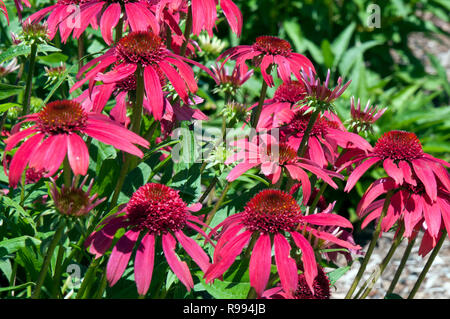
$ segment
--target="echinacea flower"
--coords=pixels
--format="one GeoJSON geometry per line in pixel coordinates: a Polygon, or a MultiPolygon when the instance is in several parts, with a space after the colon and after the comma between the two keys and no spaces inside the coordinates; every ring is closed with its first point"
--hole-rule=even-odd
{"type": "MultiPolygon", "coordinates": [[[[162,77],[167,78],[180,98],[187,104],[189,103],[189,92],[195,93],[198,87],[192,70],[184,61],[198,66],[210,73],[210,70],[198,63],[170,52],[163,43],[160,37],[149,31],[139,31],[130,33],[124,37],[111,49],[101,56],[92,60],[81,68],[77,76],[79,77],[92,66],[97,65],[88,71],[83,79],[79,81],[71,88],[71,92],[82,86],[87,81],[102,81],[104,85],[118,83],[125,79],[129,79],[136,71],[138,67],[142,67],[145,92],[149,103],[149,108],[151,108],[155,119],[159,119],[163,116],[164,102],[164,95],[161,83],[162,77]],[[113,70],[102,74],[107,68],[115,63],[113,70]]],[[[94,83],[94,82],[90,83],[90,91],[94,83]]],[[[107,88],[112,91],[112,85],[107,88]]]]}
{"type": "Polygon", "coordinates": [[[414,177],[415,185],[405,182],[400,185],[391,177],[379,179],[372,183],[366,191],[357,207],[357,214],[361,217],[366,216],[360,228],[365,228],[370,222],[380,217],[385,199],[377,199],[381,196],[391,191],[393,194],[389,201],[387,212],[381,223],[381,230],[386,233],[397,222],[403,223],[405,229],[403,237],[410,238],[414,235],[413,231],[415,227],[425,222],[429,236],[433,239],[434,245],[436,244],[442,224],[445,225],[446,230],[450,232],[450,190],[449,186],[450,178],[447,172],[446,180],[447,185],[445,185],[438,180],[436,196],[435,200],[432,200],[427,192],[424,184],[413,173],[414,177]]]}
{"type": "Polygon", "coordinates": [[[213,92],[223,92],[231,95],[235,95],[237,91],[253,74],[254,70],[248,70],[248,68],[245,64],[240,67],[235,66],[232,72],[230,73],[224,62],[219,66],[216,62],[215,65],[211,66],[211,69],[214,76],[213,78],[218,88],[214,89],[213,92]]]}
{"type": "Polygon", "coordinates": [[[102,0],[58,0],[56,4],[47,7],[35,13],[28,18],[32,21],[41,21],[49,12],[48,22],[51,40],[54,36],[59,28],[62,42],[66,41],[73,30],[73,38],[79,38],[90,24],[96,30],[100,25],[100,30],[104,40],[109,45],[113,43],[112,34],[114,29],[118,24],[122,16],[124,25],[129,25],[132,31],[146,31],[150,29],[158,35],[160,27],[156,18],[150,9],[149,4],[145,1],[128,1],[116,0],[112,1],[102,0]]]}
{"type": "Polygon", "coordinates": [[[211,38],[213,35],[213,31],[217,18],[217,12],[216,5],[218,1],[221,8],[233,32],[239,37],[241,33],[243,22],[242,14],[238,7],[230,0],[191,0],[192,20],[192,31],[194,35],[200,35],[201,31],[206,30],[211,38]]]}
{"type": "MultiPolygon", "coordinates": [[[[213,230],[213,233],[222,227],[215,249],[212,264],[205,274],[205,280],[208,284],[223,275],[253,238],[255,242],[251,250],[249,269],[250,283],[255,290],[258,296],[262,295],[267,286],[271,270],[273,248],[277,270],[283,290],[289,296],[293,296],[298,286],[298,268],[297,263],[291,256],[291,246],[288,240],[293,240],[294,244],[301,252],[301,259],[303,271],[308,287],[313,290],[314,281],[318,272],[314,251],[309,242],[297,229],[305,229],[313,233],[317,237],[331,240],[333,236],[324,232],[315,231],[311,225],[332,225],[352,228],[351,222],[336,214],[315,214],[306,216],[302,214],[300,207],[292,196],[280,190],[272,189],[267,189],[260,192],[249,201],[242,212],[229,216],[213,230]]],[[[355,248],[351,244],[345,243],[346,247],[355,248]]]]}
{"type": "Polygon", "coordinates": [[[267,290],[263,293],[262,298],[265,299],[331,299],[331,286],[330,281],[328,277],[325,273],[322,267],[318,266],[318,273],[313,283],[313,292],[309,287],[306,281],[306,276],[302,273],[298,275],[298,286],[296,290],[292,296],[290,296],[283,291],[282,287],[275,287],[267,290]]]}
{"type": "Polygon", "coordinates": [[[379,109],[378,110],[378,106],[374,106],[370,104],[370,100],[368,100],[366,106],[362,111],[361,106],[361,102],[359,98],[355,107],[355,100],[353,96],[351,98],[351,115],[350,128],[356,132],[372,132],[373,130],[372,128],[374,123],[383,115],[387,108],[379,109]]]}
{"type": "MultiPolygon", "coordinates": [[[[339,156],[338,147],[345,148],[352,146],[363,153],[373,148],[365,139],[354,133],[346,131],[339,119],[330,112],[325,111],[322,115],[317,118],[308,137],[305,157],[307,157],[321,167],[327,167],[329,163],[333,165],[339,156]]],[[[307,107],[297,108],[295,114],[290,121],[281,126],[280,131],[280,140],[290,145],[294,150],[298,150],[311,117],[311,112],[309,112],[307,107]]]]}
{"type": "Polygon", "coordinates": [[[134,262],[134,271],[137,290],[140,295],[145,295],[149,288],[152,278],[155,255],[157,247],[156,243],[160,240],[165,257],[171,269],[189,291],[193,286],[193,280],[188,266],[185,262],[180,260],[175,251],[178,242],[197,265],[205,272],[210,266],[210,258],[196,242],[183,232],[189,227],[205,236],[208,236],[194,223],[202,224],[200,220],[189,212],[201,209],[201,204],[195,204],[189,207],[181,198],[177,191],[165,185],[153,183],[149,183],[139,188],[132,196],[125,208],[121,209],[118,213],[107,218],[100,224],[98,229],[89,236],[85,244],[89,251],[97,258],[105,254],[111,245],[118,229],[125,228],[125,233],[117,242],[113,248],[107,264],[106,274],[109,285],[113,286],[121,277],[127,266],[135,246],[137,246],[134,262]],[[142,240],[137,241],[142,234],[142,240]]]}
{"type": "Polygon", "coordinates": [[[293,52],[290,44],[288,41],[272,36],[259,36],[253,45],[242,45],[231,48],[227,50],[219,56],[217,60],[225,58],[224,62],[231,59],[236,61],[236,65],[240,67],[247,60],[252,59],[256,66],[260,66],[261,72],[266,83],[270,87],[274,87],[274,82],[272,77],[266,70],[272,65],[276,65],[278,74],[284,83],[291,80],[291,74],[294,74],[298,80],[301,80],[301,71],[302,69],[315,71],[314,67],[310,60],[301,54],[293,52]]]}
{"type": "Polygon", "coordinates": [[[370,149],[367,154],[358,154],[351,160],[342,165],[340,171],[351,164],[358,163],[357,167],[353,170],[348,179],[344,191],[349,192],[365,172],[374,165],[381,162],[388,176],[393,178],[397,184],[401,185],[405,182],[414,186],[418,185],[419,180],[423,185],[425,190],[431,201],[436,201],[438,192],[437,179],[448,189],[450,189],[450,180],[447,172],[444,166],[450,167],[450,163],[432,156],[423,151],[421,143],[414,133],[403,131],[395,130],[384,133],[377,141],[373,149],[370,149]]]}
{"type": "Polygon", "coordinates": [[[85,111],[78,102],[67,100],[49,102],[40,112],[25,116],[24,122],[34,122],[33,125],[10,136],[6,141],[5,153],[12,150],[18,143],[26,138],[25,142],[18,148],[13,157],[9,169],[9,180],[11,187],[16,187],[26,166],[39,170],[43,169],[47,172],[46,177],[53,175],[59,168],[66,156],[75,175],[86,175],[89,164],[89,153],[85,142],[82,137],[87,135],[104,143],[112,145],[116,148],[142,158],[143,152],[133,144],[148,148],[149,142],[134,133],[115,123],[103,115],[85,111]]]}
{"type": "Polygon", "coordinates": [[[90,195],[93,185],[94,179],[91,180],[86,190],[82,190],[87,181],[88,176],[86,176],[81,183],[77,186],[76,178],[74,177],[71,186],[63,185],[59,188],[56,184],[55,180],[51,179],[50,193],[57,211],[64,216],[77,217],[83,217],[89,213],[97,206],[106,200],[106,197],[99,199],[98,194],[90,195]]]}
{"type": "Polygon", "coordinates": [[[313,162],[307,159],[298,157],[297,152],[291,147],[285,143],[278,144],[274,137],[266,134],[254,137],[251,142],[246,139],[236,141],[234,145],[242,149],[226,159],[225,164],[230,164],[238,161],[243,160],[234,167],[227,176],[227,180],[231,182],[250,169],[259,166],[262,173],[267,176],[270,176],[273,185],[280,179],[283,168],[287,171],[293,179],[301,181],[303,187],[304,201],[307,202],[311,192],[311,188],[308,175],[305,170],[307,170],[311,172],[331,186],[336,189],[337,185],[330,176],[334,177],[343,178],[343,176],[334,172],[324,169],[318,166],[313,162]]]}
{"type": "MultiPolygon", "coordinates": [[[[276,90],[272,99],[265,100],[262,109],[257,126],[257,130],[262,130],[266,129],[269,130],[280,126],[285,123],[289,123],[295,115],[294,109],[298,103],[304,100],[306,93],[304,86],[302,82],[293,80],[288,82],[282,83],[276,90]]],[[[258,104],[254,104],[251,108],[255,107],[258,104]]]]}
{"type": "Polygon", "coordinates": [[[332,104],[336,99],[340,97],[350,84],[351,80],[343,84],[343,79],[339,76],[336,87],[333,89],[329,89],[330,79],[330,69],[329,68],[327,74],[325,82],[321,82],[320,78],[316,76],[312,70],[304,70],[302,73],[302,79],[304,83],[305,87],[307,93],[306,98],[308,101],[308,106],[316,109],[318,108],[323,111],[330,110],[334,109],[332,104]]]}

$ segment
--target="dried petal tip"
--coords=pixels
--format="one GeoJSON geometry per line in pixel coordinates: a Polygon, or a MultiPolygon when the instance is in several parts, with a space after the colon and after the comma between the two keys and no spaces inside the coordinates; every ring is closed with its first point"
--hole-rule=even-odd
{"type": "Polygon", "coordinates": [[[57,186],[54,179],[50,178],[52,184],[50,188],[50,191],[55,207],[59,213],[66,216],[77,217],[85,216],[97,206],[107,199],[105,198],[97,199],[97,193],[90,197],[90,191],[91,191],[94,179],[92,179],[86,191],[82,190],[87,180],[88,176],[86,176],[78,188],[75,177],[71,186],[62,185],[60,189],[57,186]]]}

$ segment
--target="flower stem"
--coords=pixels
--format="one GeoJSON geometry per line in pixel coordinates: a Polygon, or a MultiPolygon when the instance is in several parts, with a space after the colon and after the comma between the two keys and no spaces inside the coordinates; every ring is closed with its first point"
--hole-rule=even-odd
{"type": "MultiPolygon", "coordinates": [[[[258,104],[256,108],[253,112],[251,116],[251,127],[256,129],[262,111],[262,107],[267,93],[268,85],[263,79],[260,96],[258,104]]],[[[271,64],[268,69],[269,69],[269,73],[271,72],[272,66],[271,64]]]]}
{"type": "Polygon", "coordinates": [[[309,209],[309,212],[312,213],[313,213],[320,199],[320,198],[323,194],[328,185],[327,183],[323,183],[321,187],[315,197],[309,209]]]}
{"type": "Polygon", "coordinates": [[[393,191],[389,191],[386,196],[383,208],[378,221],[377,225],[365,256],[364,257],[362,263],[358,272],[350,288],[345,297],[345,299],[350,299],[352,296],[357,286],[363,275],[372,254],[375,247],[381,231],[381,226],[383,218],[385,217],[390,203],[390,200],[393,195],[393,191]]]}
{"type": "Polygon", "coordinates": [[[386,293],[386,296],[392,293],[397,283],[409,257],[417,237],[416,235],[412,240],[410,240],[407,247],[406,248],[399,265],[388,289],[386,293]]]}
{"type": "Polygon", "coordinates": [[[67,156],[66,156],[63,162],[63,171],[64,185],[69,188],[71,185],[71,169],[70,164],[68,160],[67,156]]]}
{"type": "Polygon", "coordinates": [[[190,6],[188,10],[188,14],[186,19],[186,23],[184,33],[184,38],[185,38],[180,49],[180,55],[183,56],[185,55],[188,43],[189,43],[190,35],[192,31],[193,21],[192,11],[192,7],[190,6]]]}
{"type": "Polygon", "coordinates": [[[92,283],[92,278],[97,278],[94,275],[98,265],[99,261],[99,259],[94,259],[91,263],[86,273],[79,290],[76,296],[76,299],[83,299],[83,297],[87,289],[88,285],[92,283]]]}
{"type": "Polygon", "coordinates": [[[24,96],[21,116],[24,116],[28,114],[30,110],[30,104],[32,89],[32,82],[34,73],[37,51],[38,46],[35,42],[31,46],[31,52],[29,58],[29,67],[24,96]]]}
{"type": "Polygon", "coordinates": [[[206,225],[209,225],[211,222],[216,212],[217,212],[221,205],[226,195],[230,188],[231,184],[232,183],[227,183],[227,184],[222,192],[221,196],[220,197],[211,211],[208,215],[207,218],[206,222],[205,220],[206,225]]]}
{"type": "Polygon", "coordinates": [[[318,118],[320,113],[320,109],[319,108],[313,112],[311,116],[306,129],[303,135],[299,148],[297,153],[299,157],[303,157],[306,151],[307,142],[310,134],[313,128],[315,123],[318,118]]]}
{"type": "Polygon", "coordinates": [[[116,44],[122,37],[123,33],[123,17],[121,17],[116,27],[115,28],[115,40],[116,44]]]}
{"type": "Polygon", "coordinates": [[[444,230],[441,235],[441,237],[438,242],[436,246],[434,248],[425,266],[419,276],[417,281],[416,282],[407,299],[413,299],[424,279],[436,257],[444,242],[447,236],[447,232],[448,231],[444,230]]]}
{"type": "Polygon", "coordinates": [[[42,286],[46,277],[51,260],[56,247],[60,241],[64,232],[66,225],[65,221],[62,221],[59,227],[56,231],[50,244],[48,248],[38,277],[35,288],[31,297],[33,299],[39,298],[42,286]]]}
{"type": "Polygon", "coordinates": [[[397,232],[397,236],[393,242],[391,247],[387,254],[383,260],[379,267],[379,271],[378,276],[376,276],[372,282],[364,291],[364,292],[360,298],[361,299],[365,299],[368,295],[372,289],[377,280],[383,273],[391,259],[394,253],[400,244],[403,238],[404,228],[404,224],[402,223],[401,227],[398,233],[397,232]]]}

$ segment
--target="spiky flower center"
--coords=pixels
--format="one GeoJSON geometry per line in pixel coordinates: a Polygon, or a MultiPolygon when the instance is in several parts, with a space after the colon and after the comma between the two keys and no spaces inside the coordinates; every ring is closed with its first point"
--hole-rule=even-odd
{"type": "Polygon", "coordinates": [[[289,56],[292,50],[290,43],[287,41],[276,37],[270,36],[261,36],[257,37],[255,42],[252,47],[256,50],[264,52],[265,54],[274,55],[281,55],[286,57],[289,56]]]}
{"type": "Polygon", "coordinates": [[[301,208],[292,196],[282,191],[278,190],[268,189],[260,192],[247,203],[243,213],[243,223],[248,230],[253,231],[257,231],[267,233],[273,233],[281,231],[290,231],[294,229],[301,220],[301,208]]]}
{"type": "Polygon", "coordinates": [[[126,209],[128,218],[133,227],[139,230],[147,230],[151,233],[162,234],[169,232],[175,232],[182,229],[186,224],[188,213],[187,206],[176,191],[165,185],[153,183],[149,183],[141,187],[134,193],[129,202],[126,209]]]}
{"type": "Polygon", "coordinates": [[[302,82],[296,81],[285,83],[279,86],[274,95],[274,99],[279,102],[283,102],[296,103],[303,100],[305,98],[306,92],[305,88],[302,82]]]}
{"type": "Polygon", "coordinates": [[[69,134],[73,132],[79,131],[86,127],[87,120],[88,116],[80,104],[74,101],[66,100],[62,100],[49,103],[38,113],[37,124],[41,132],[51,135],[64,134],[69,134]]]}
{"type": "Polygon", "coordinates": [[[61,214],[71,216],[83,216],[89,213],[92,203],[90,199],[88,194],[81,189],[77,188],[62,188],[60,192],[57,194],[57,198],[54,199],[55,207],[61,214]]]}
{"type": "MultiPolygon", "coordinates": [[[[312,114],[305,114],[301,112],[298,112],[287,126],[288,131],[293,133],[302,135],[306,130],[312,114]]],[[[325,118],[321,117],[316,120],[310,133],[311,136],[317,136],[322,137],[326,135],[329,125],[330,127],[330,122],[325,118]]]]}
{"type": "Polygon", "coordinates": [[[285,143],[281,143],[276,145],[269,144],[266,149],[267,154],[273,162],[278,162],[279,165],[284,165],[288,163],[292,163],[293,162],[298,158],[297,153],[292,147],[285,143]]]}
{"type": "Polygon", "coordinates": [[[116,54],[120,60],[126,63],[130,63],[139,64],[143,66],[154,65],[161,61],[168,55],[168,51],[161,38],[150,31],[137,31],[131,33],[119,40],[115,48],[116,54]]]}
{"type": "Polygon", "coordinates": [[[375,145],[374,149],[374,153],[378,156],[384,159],[389,158],[393,160],[403,160],[410,161],[423,155],[422,147],[420,141],[414,133],[403,131],[389,131],[391,132],[386,132],[383,136],[379,138],[375,145]]]}
{"type": "Polygon", "coordinates": [[[294,299],[330,299],[331,295],[330,290],[330,282],[327,276],[322,269],[323,268],[318,268],[318,273],[316,277],[313,282],[313,286],[314,294],[312,292],[307,283],[305,275],[303,273],[299,275],[298,287],[294,294],[294,299]]]}

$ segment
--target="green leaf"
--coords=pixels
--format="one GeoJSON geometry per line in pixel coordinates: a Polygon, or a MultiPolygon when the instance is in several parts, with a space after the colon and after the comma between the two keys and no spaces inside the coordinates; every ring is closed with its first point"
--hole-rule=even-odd
{"type": "Polygon", "coordinates": [[[31,244],[37,245],[41,243],[41,241],[33,237],[29,236],[23,236],[14,238],[10,239],[7,239],[0,242],[0,257],[17,252],[19,250],[22,248],[29,246],[31,244]]]}
{"type": "MultiPolygon", "coordinates": [[[[15,103],[3,103],[5,104],[0,104],[0,113],[6,112],[7,111],[11,108],[16,108],[20,109],[23,107],[19,104],[15,103]]],[[[0,96],[1,94],[3,92],[0,92],[0,96]]],[[[22,88],[23,90],[23,87],[22,88]]]]}
{"type": "Polygon", "coordinates": [[[24,87],[23,86],[19,86],[8,84],[0,83],[0,100],[8,98],[19,94],[23,91],[24,87]]]}
{"type": "Polygon", "coordinates": [[[36,284],[33,282],[28,282],[20,285],[7,287],[0,287],[0,293],[3,292],[11,291],[16,290],[18,290],[32,286],[36,284]]]}
{"type": "Polygon", "coordinates": [[[331,69],[334,63],[334,55],[329,41],[325,39],[325,40],[322,41],[321,46],[322,54],[324,61],[325,66],[327,69],[331,69]]]}
{"type": "MultiPolygon", "coordinates": [[[[21,56],[28,56],[31,52],[31,48],[30,46],[22,45],[13,45],[8,49],[0,54],[0,63],[3,63],[5,61],[10,60],[16,57],[21,56]]],[[[57,48],[50,45],[39,45],[38,48],[38,53],[54,52],[58,52],[62,50],[57,48]]]]}
{"type": "Polygon", "coordinates": [[[345,266],[329,272],[328,271],[327,275],[330,281],[330,285],[334,285],[338,280],[340,278],[346,273],[350,270],[351,267],[349,266],[345,266]]]}
{"type": "Polygon", "coordinates": [[[389,293],[391,294],[387,294],[384,298],[385,299],[403,299],[400,295],[393,293],[389,293]]]}
{"type": "Polygon", "coordinates": [[[352,22],[346,27],[344,31],[340,33],[338,37],[335,39],[331,45],[332,52],[334,53],[335,57],[334,61],[333,62],[333,67],[336,67],[340,61],[342,57],[347,51],[351,38],[354,32],[356,27],[356,23],[352,22]]]}

